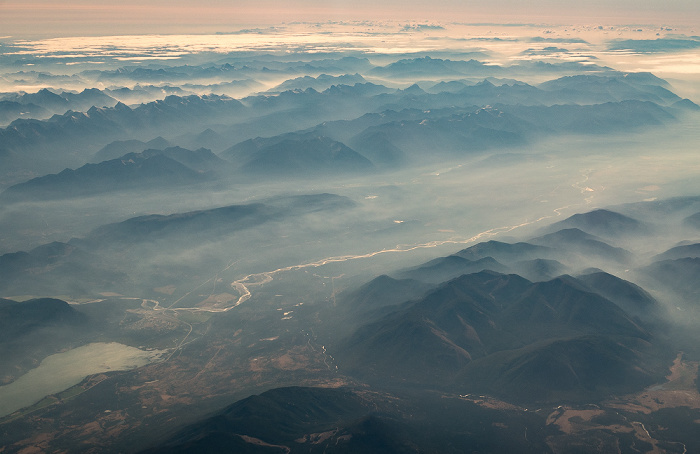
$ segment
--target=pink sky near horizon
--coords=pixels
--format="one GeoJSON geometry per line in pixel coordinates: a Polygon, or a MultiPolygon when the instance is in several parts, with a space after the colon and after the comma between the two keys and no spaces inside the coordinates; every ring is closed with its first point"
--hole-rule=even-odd
{"type": "Polygon", "coordinates": [[[613,24],[637,24],[700,25],[700,0],[589,0],[585,2],[570,0],[542,0],[534,1],[512,0],[434,0],[430,2],[386,0],[379,2],[375,0],[342,1],[338,0],[297,0],[292,2],[276,0],[203,0],[197,3],[187,0],[123,0],[119,2],[100,0],[77,0],[61,1],[39,0],[0,0],[0,35],[56,35],[158,33],[205,33],[231,31],[246,25],[269,25],[293,21],[368,20],[485,22],[507,23],[520,22],[575,24],[590,23],[613,24]]]}

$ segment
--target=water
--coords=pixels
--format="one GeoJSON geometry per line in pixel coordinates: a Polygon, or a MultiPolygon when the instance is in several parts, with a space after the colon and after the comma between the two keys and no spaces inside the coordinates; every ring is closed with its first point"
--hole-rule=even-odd
{"type": "Polygon", "coordinates": [[[33,369],[10,384],[5,386],[0,386],[0,418],[39,401],[47,395],[55,394],[79,383],[86,377],[93,374],[115,371],[128,370],[143,366],[157,360],[163,352],[154,350],[147,351],[114,342],[109,343],[93,343],[64,352],[52,355],[44,359],[37,368],[33,369]]]}

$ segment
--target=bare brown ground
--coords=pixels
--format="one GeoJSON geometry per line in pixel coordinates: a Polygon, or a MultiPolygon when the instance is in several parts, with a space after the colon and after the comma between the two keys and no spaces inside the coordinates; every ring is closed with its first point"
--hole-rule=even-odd
{"type": "Polygon", "coordinates": [[[156,288],[154,288],[154,291],[164,294],[171,295],[175,292],[177,286],[173,285],[169,285],[167,286],[156,288]]]}
{"type": "Polygon", "coordinates": [[[698,376],[698,362],[682,361],[682,352],[675,360],[665,383],[653,386],[636,395],[624,396],[605,403],[607,407],[615,408],[628,411],[648,414],[663,408],[671,408],[685,406],[696,409],[700,407],[700,395],[694,383],[698,376]]]}
{"type": "Polygon", "coordinates": [[[318,433],[308,434],[301,438],[295,440],[295,442],[300,443],[304,443],[319,444],[335,435],[338,431],[337,429],[335,430],[318,433]]]}
{"type": "Polygon", "coordinates": [[[271,444],[259,439],[245,435],[239,435],[242,439],[248,443],[260,446],[278,448],[282,450],[288,454],[291,450],[287,446],[277,445],[271,444]]]}
{"type": "MultiPolygon", "coordinates": [[[[554,424],[564,433],[569,434],[583,430],[589,430],[595,428],[602,428],[591,424],[591,420],[597,416],[603,415],[605,411],[601,409],[576,409],[565,407],[560,407],[548,416],[546,423],[548,425],[554,424]],[[575,422],[571,422],[573,418],[577,418],[575,422]]],[[[623,430],[627,432],[632,430],[623,430]]]]}
{"type": "Polygon", "coordinates": [[[627,412],[649,414],[660,409],[686,406],[692,408],[700,408],[700,396],[695,385],[698,374],[698,362],[683,361],[682,353],[677,356],[670,370],[665,383],[652,386],[637,394],[617,397],[601,404],[599,408],[585,408],[559,407],[548,416],[546,425],[556,425],[564,435],[549,438],[548,443],[555,453],[564,453],[570,443],[575,444],[582,440],[598,439],[599,443],[607,448],[612,448],[611,441],[600,435],[602,433],[633,433],[638,440],[653,446],[646,454],[659,454],[667,452],[659,446],[659,441],[652,436],[641,422],[631,421],[626,418],[624,424],[602,425],[595,422],[596,417],[622,410],[627,412]]]}
{"type": "Polygon", "coordinates": [[[222,293],[220,294],[215,294],[211,295],[204,300],[196,304],[196,308],[197,307],[204,310],[218,310],[226,308],[231,306],[231,302],[237,301],[239,297],[233,295],[229,293],[222,293]]]}
{"type": "Polygon", "coordinates": [[[522,407],[503,401],[497,399],[489,396],[465,395],[460,395],[459,397],[460,399],[469,401],[475,404],[485,408],[500,410],[507,410],[526,411],[526,409],[522,407]]]}

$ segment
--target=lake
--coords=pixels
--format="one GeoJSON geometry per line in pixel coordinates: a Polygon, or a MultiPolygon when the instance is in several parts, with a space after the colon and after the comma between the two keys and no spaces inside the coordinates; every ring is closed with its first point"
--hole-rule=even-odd
{"type": "Polygon", "coordinates": [[[10,384],[0,387],[0,417],[8,415],[22,408],[32,405],[48,395],[55,394],[80,383],[84,378],[90,375],[104,372],[128,370],[143,366],[155,361],[160,358],[162,351],[153,350],[147,351],[114,342],[109,343],[93,343],[50,356],[44,359],[37,368],[31,370],[10,384]]]}

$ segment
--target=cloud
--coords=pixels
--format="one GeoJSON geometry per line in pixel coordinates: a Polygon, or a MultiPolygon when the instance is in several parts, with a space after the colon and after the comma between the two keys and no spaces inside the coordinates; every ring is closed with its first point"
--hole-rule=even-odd
{"type": "Polygon", "coordinates": [[[660,38],[649,40],[635,40],[633,39],[612,41],[608,46],[608,50],[619,51],[631,51],[639,53],[651,53],[674,52],[696,49],[700,48],[700,39],[687,39],[665,38],[660,38]]]}

